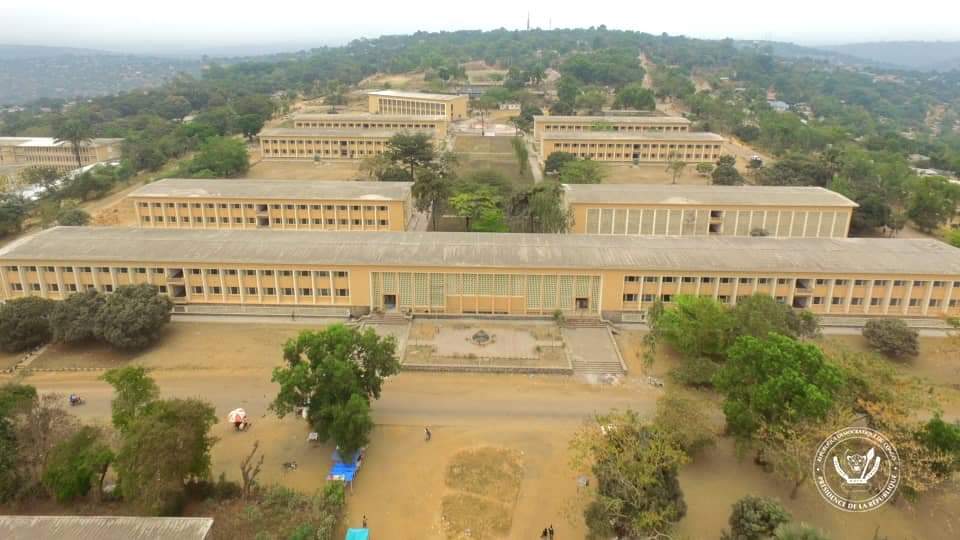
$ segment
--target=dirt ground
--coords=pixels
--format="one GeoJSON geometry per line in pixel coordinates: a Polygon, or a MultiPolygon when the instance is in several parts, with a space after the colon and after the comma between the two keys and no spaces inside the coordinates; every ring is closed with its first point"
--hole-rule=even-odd
{"type": "MultiPolygon", "coordinates": [[[[630,163],[602,163],[603,169],[606,175],[601,182],[605,184],[672,184],[672,174],[666,170],[666,164],[642,164],[634,165],[630,163]]],[[[709,177],[702,176],[695,171],[695,165],[690,164],[678,178],[677,183],[688,185],[706,185],[710,183],[709,177]]]]}
{"type": "MultiPolygon", "coordinates": [[[[523,475],[512,511],[510,533],[495,538],[532,539],[552,523],[560,538],[584,538],[583,501],[576,482],[579,473],[571,468],[567,442],[592,412],[630,408],[649,418],[662,391],[645,384],[646,375],[664,377],[676,357],[663,346],[650,370],[642,369],[641,332],[625,331],[617,335],[631,374],[618,386],[589,385],[573,377],[546,376],[402,373],[386,382],[381,399],[374,403],[375,427],[364,463],[349,497],[347,525],[358,526],[364,514],[376,537],[403,539],[448,539],[442,518],[443,497],[455,492],[446,481],[448,465],[463,451],[488,446],[518,453],[523,475]],[[432,441],[423,441],[423,426],[431,427],[432,441]]],[[[53,348],[37,361],[51,365],[135,362],[149,367],[164,397],[200,396],[210,401],[224,420],[213,428],[220,440],[213,449],[214,472],[237,480],[239,463],[256,439],[267,455],[260,481],[285,485],[310,493],[322,485],[330,462],[331,446],[308,444],[306,424],[295,418],[276,419],[267,408],[277,389],[270,381],[270,370],[281,363],[280,345],[303,327],[303,323],[178,323],[173,323],[160,345],[139,355],[114,355],[100,347],[77,351],[53,348]],[[248,433],[235,433],[224,419],[227,412],[238,405],[248,410],[254,425],[248,433]],[[299,465],[295,471],[285,472],[281,464],[292,460],[299,465]]],[[[808,484],[794,501],[788,498],[789,488],[747,461],[738,459],[727,439],[683,469],[680,482],[690,510],[677,527],[677,538],[716,538],[726,522],[731,504],[747,492],[779,497],[794,516],[826,530],[832,538],[872,538],[876,528],[889,538],[945,539],[958,537],[955,509],[960,502],[958,490],[927,496],[913,510],[900,503],[865,514],[853,515],[830,511],[808,484]]],[[[24,380],[43,392],[80,393],[88,403],[71,411],[89,422],[108,423],[111,392],[96,372],[35,373],[24,380]]],[[[956,341],[923,339],[922,356],[905,369],[936,381],[939,387],[952,388],[959,383],[956,341]]],[[[825,337],[827,347],[864,347],[859,336],[825,337]]],[[[956,418],[957,408],[948,407],[947,417],[956,418]]]]}

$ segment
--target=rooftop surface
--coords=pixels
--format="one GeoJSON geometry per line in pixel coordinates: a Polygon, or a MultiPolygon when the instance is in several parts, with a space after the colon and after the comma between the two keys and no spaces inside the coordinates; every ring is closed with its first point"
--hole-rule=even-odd
{"type": "Polygon", "coordinates": [[[628,140],[657,142],[668,141],[687,142],[691,141],[696,142],[700,141],[707,142],[721,142],[726,141],[722,136],[714,133],[703,132],[638,133],[632,132],[595,130],[597,131],[565,131],[557,132],[545,131],[542,135],[542,140],[628,140]]]}
{"type": "Polygon", "coordinates": [[[203,540],[207,535],[213,523],[213,518],[153,517],[90,516],[0,516],[0,538],[7,540],[49,540],[60,539],[83,540],[203,540]]]}
{"type": "Polygon", "coordinates": [[[170,178],[151,183],[129,194],[130,198],[146,197],[153,198],[177,198],[274,199],[291,199],[308,200],[312,199],[373,200],[409,200],[412,183],[406,182],[380,182],[293,180],[233,179],[192,179],[170,178]]]}
{"type": "Polygon", "coordinates": [[[452,94],[441,94],[431,93],[413,92],[394,90],[379,90],[377,91],[370,91],[366,93],[369,95],[376,95],[385,97],[408,98],[430,100],[436,100],[447,101],[456,99],[464,96],[452,94]]]}
{"type": "Polygon", "coordinates": [[[401,121],[412,122],[435,121],[447,121],[447,117],[441,115],[423,116],[397,115],[385,115],[362,112],[349,112],[345,113],[300,113],[292,115],[294,120],[318,120],[333,121],[337,120],[352,121],[362,120],[379,121],[401,121]]]}
{"type": "Polygon", "coordinates": [[[387,130],[355,128],[266,128],[260,131],[259,136],[331,136],[365,138],[389,138],[398,133],[405,132],[413,133],[418,132],[430,133],[430,131],[416,130],[387,130]]]}
{"type": "Polygon", "coordinates": [[[858,207],[856,203],[838,193],[819,187],[740,186],[659,185],[602,184],[564,184],[565,200],[570,203],[635,204],[666,205],[707,205],[780,206],[821,206],[858,207]]]}
{"type": "Polygon", "coordinates": [[[355,265],[448,268],[505,268],[601,270],[620,269],[642,272],[691,272],[836,273],[869,275],[884,274],[960,276],[960,249],[930,239],[816,239],[660,237],[420,232],[333,232],[77,227],[56,227],[17,240],[0,249],[0,260],[23,261],[130,262],[313,265],[355,265]]]}
{"type": "MultiPolygon", "coordinates": [[[[47,147],[62,146],[70,144],[65,141],[57,141],[57,139],[50,137],[0,137],[0,146],[47,147]]],[[[101,145],[118,143],[124,140],[120,138],[94,138],[92,141],[93,145],[101,145]]],[[[90,143],[84,143],[87,147],[90,143]]]]}
{"type": "Polygon", "coordinates": [[[545,115],[541,116],[534,116],[534,122],[608,122],[614,124],[653,124],[657,125],[664,124],[691,125],[691,121],[683,117],[671,116],[581,116],[559,115],[545,115]]]}

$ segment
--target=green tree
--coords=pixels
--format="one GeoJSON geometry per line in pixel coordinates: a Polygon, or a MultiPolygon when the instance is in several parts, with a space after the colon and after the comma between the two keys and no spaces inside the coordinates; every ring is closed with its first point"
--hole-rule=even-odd
{"type": "Polygon", "coordinates": [[[440,174],[431,169],[423,169],[414,182],[411,191],[415,199],[415,205],[418,211],[430,213],[433,231],[437,230],[442,204],[449,199],[452,190],[450,182],[440,174]]]}
{"type": "Polygon", "coordinates": [[[578,160],[565,163],[559,173],[559,181],[568,184],[593,184],[600,183],[605,176],[605,173],[600,163],[589,159],[578,160]]]}
{"type": "Polygon", "coordinates": [[[15,298],[7,301],[0,305],[0,349],[9,352],[18,352],[30,349],[44,344],[50,341],[52,335],[49,317],[56,302],[43,298],[30,296],[30,297],[15,298]]]}
{"type": "Polygon", "coordinates": [[[500,233],[509,232],[510,229],[505,220],[505,213],[499,208],[487,208],[472,223],[471,230],[475,232],[483,232],[500,233]]]}
{"type": "Polygon", "coordinates": [[[458,193],[449,199],[449,204],[459,216],[465,218],[467,230],[474,230],[470,227],[474,221],[491,211],[499,211],[499,207],[501,203],[501,198],[489,188],[485,186],[478,186],[474,189],[458,193]]]}
{"type": "Polygon", "coordinates": [[[97,499],[102,491],[102,481],[113,458],[113,453],[105,441],[99,429],[92,426],[84,426],[70,437],[53,448],[43,473],[43,484],[59,502],[67,502],[87,495],[96,480],[97,490],[97,499]]]}
{"type": "Polygon", "coordinates": [[[529,166],[529,151],[523,138],[519,137],[512,137],[511,142],[516,157],[518,161],[519,170],[518,173],[521,177],[526,176],[529,166]]]}
{"type": "Polygon", "coordinates": [[[956,421],[950,423],[943,420],[941,413],[937,412],[917,433],[917,439],[931,451],[940,453],[949,457],[950,464],[946,467],[938,471],[945,476],[960,469],[960,422],[956,421]]]}
{"type": "Polygon", "coordinates": [[[823,532],[816,528],[801,522],[789,522],[781,525],[774,531],[773,540],[830,540],[823,532]]]}
{"type": "Polygon", "coordinates": [[[711,404],[694,396],[693,394],[670,391],[657,400],[653,426],[676,446],[687,454],[692,456],[704,449],[714,445],[716,440],[716,434],[709,416],[705,413],[710,409],[711,404]]]}
{"type": "Polygon", "coordinates": [[[114,388],[114,396],[111,402],[112,423],[115,428],[122,433],[127,432],[136,418],[145,410],[146,406],[155,401],[159,395],[159,390],[155,382],[146,374],[146,370],[139,366],[129,366],[120,368],[115,368],[105,372],[101,378],[114,388]]]}
{"type": "Polygon", "coordinates": [[[236,177],[246,173],[249,168],[249,158],[246,146],[242,140],[224,137],[212,137],[202,144],[193,159],[184,164],[181,172],[188,177],[214,178],[219,177],[236,177]]]}
{"type": "Polygon", "coordinates": [[[921,230],[928,231],[935,229],[945,223],[953,217],[960,202],[960,185],[956,185],[943,178],[937,177],[927,177],[918,179],[911,184],[907,215],[921,230]]]}
{"type": "Polygon", "coordinates": [[[390,161],[405,166],[409,172],[410,178],[416,181],[416,170],[432,166],[437,156],[430,135],[423,133],[417,132],[415,133],[399,133],[391,137],[387,144],[385,154],[390,161]]]}
{"type": "Polygon", "coordinates": [[[117,348],[132,350],[142,349],[152,344],[158,340],[164,327],[170,320],[172,301],[165,295],[159,295],[157,287],[147,284],[121,286],[108,296],[97,314],[94,329],[98,338],[117,348]]]}
{"type": "Polygon", "coordinates": [[[907,357],[916,357],[919,353],[919,335],[918,331],[910,327],[902,319],[883,318],[881,319],[872,319],[867,322],[862,330],[862,334],[870,347],[890,357],[900,359],[907,357]]]}
{"type": "Polygon", "coordinates": [[[94,129],[90,118],[84,114],[74,114],[66,117],[61,117],[56,120],[53,125],[53,134],[56,142],[68,143],[76,160],[77,168],[83,167],[81,152],[82,147],[91,143],[94,136],[94,129]]]}
{"type": "Polygon", "coordinates": [[[722,540],[768,540],[780,525],[787,523],[791,520],[791,515],[775,500],[770,498],[747,495],[737,501],[733,504],[731,514],[728,521],[731,531],[723,531],[722,540]]]}
{"type": "Polygon", "coordinates": [[[843,386],[844,378],[841,371],[826,360],[822,352],[816,345],[800,343],[788,337],[773,333],[762,339],[742,335],[727,351],[727,360],[714,379],[714,384],[725,397],[723,408],[729,431],[741,440],[748,440],[763,422],[769,426],[784,426],[807,419],[824,418],[833,405],[834,397],[843,386]]]}
{"type": "Polygon", "coordinates": [[[710,163],[702,162],[696,164],[695,169],[701,176],[711,177],[715,166],[710,163]]]}
{"type": "Polygon", "coordinates": [[[19,194],[12,193],[0,194],[0,235],[5,235],[20,232],[23,223],[29,214],[29,204],[27,200],[19,194]]]}
{"type": "Polygon", "coordinates": [[[687,508],[678,479],[679,468],[689,460],[686,454],[656,428],[643,423],[636,412],[628,410],[597,416],[595,422],[580,432],[571,443],[575,455],[574,464],[579,467],[589,467],[596,480],[596,488],[584,514],[591,540],[616,536],[621,538],[648,537],[667,534],[672,525],[684,516],[687,508]]]}
{"type": "Polygon", "coordinates": [[[663,340],[677,350],[686,359],[706,357],[716,360],[722,360],[734,337],[734,321],[728,309],[722,304],[710,297],[702,296],[680,295],[674,299],[673,306],[652,310],[649,317],[651,329],[657,340],[663,340]]]}
{"type": "Polygon", "coordinates": [[[95,321],[105,301],[104,297],[94,289],[72,294],[63,301],[55,303],[49,316],[49,320],[52,332],[52,340],[56,342],[73,343],[89,341],[96,338],[95,327],[95,321]]]}
{"type": "Polygon", "coordinates": [[[82,209],[77,207],[70,208],[65,208],[59,211],[56,218],[59,225],[64,226],[84,226],[88,224],[91,218],[89,213],[82,209]]]}
{"type": "Polygon", "coordinates": [[[236,123],[236,128],[249,140],[251,140],[262,130],[266,120],[257,114],[246,114],[237,118],[236,123]]]}
{"type": "Polygon", "coordinates": [[[192,479],[209,479],[211,466],[210,449],[217,440],[208,433],[217,420],[213,406],[200,399],[170,399],[154,401],[144,406],[140,413],[127,425],[115,461],[120,490],[125,500],[138,506],[147,513],[159,515],[177,515],[185,502],[185,481],[192,479]]]}
{"type": "Polygon", "coordinates": [[[160,103],[158,112],[163,117],[171,120],[180,121],[191,112],[192,106],[188,100],[182,96],[174,95],[165,97],[164,101],[160,103]]]}
{"type": "Polygon", "coordinates": [[[606,103],[607,95],[605,91],[599,88],[594,87],[585,88],[576,98],[574,106],[578,109],[587,111],[588,114],[599,114],[606,103]]]}
{"type": "Polygon", "coordinates": [[[566,152],[554,152],[549,155],[545,161],[544,172],[548,174],[555,173],[559,173],[565,164],[578,160],[574,154],[566,152]]]}
{"type": "Polygon", "coordinates": [[[778,302],[772,297],[766,294],[758,293],[739,300],[731,310],[736,335],[747,335],[758,338],[763,338],[772,332],[795,338],[803,337],[810,338],[815,337],[819,332],[819,324],[817,318],[811,313],[807,311],[798,312],[785,304],[778,302]]]}
{"type": "Polygon", "coordinates": [[[570,212],[563,203],[563,187],[556,182],[546,181],[532,186],[513,195],[508,205],[511,218],[518,220],[522,225],[521,229],[526,232],[543,233],[562,233],[568,230],[572,219],[570,212]]]}
{"type": "Polygon", "coordinates": [[[672,184],[676,184],[678,179],[686,168],[688,164],[684,161],[677,159],[671,159],[668,164],[666,168],[667,172],[671,173],[672,179],[672,184]]]}
{"type": "Polygon", "coordinates": [[[338,324],[319,331],[304,331],[284,345],[283,354],[286,366],[274,369],[272,380],[280,385],[280,390],[271,407],[281,418],[301,406],[306,406],[308,421],[322,441],[333,439],[344,454],[350,454],[365,444],[373,424],[369,417],[370,400],[379,398],[384,379],[400,371],[393,337],[380,337],[371,328],[364,331],[338,324]]]}
{"type": "Polygon", "coordinates": [[[25,481],[21,463],[19,457],[19,448],[16,431],[15,417],[29,409],[38,398],[36,389],[32,386],[9,382],[0,386],[0,503],[16,497],[21,494],[25,481]]]}
{"type": "Polygon", "coordinates": [[[64,176],[62,172],[55,167],[47,166],[31,166],[23,169],[20,173],[20,177],[25,184],[33,186],[39,186],[47,193],[51,193],[55,191],[58,183],[64,176]]]}
{"type": "Polygon", "coordinates": [[[736,158],[731,155],[724,155],[719,158],[711,174],[712,182],[715,185],[742,185],[745,181],[743,177],[735,166],[736,158]]]}
{"type": "Polygon", "coordinates": [[[617,109],[632,109],[648,111],[655,110],[656,106],[655,95],[651,90],[644,88],[641,82],[635,82],[626,85],[617,90],[614,102],[613,107],[617,109]]]}

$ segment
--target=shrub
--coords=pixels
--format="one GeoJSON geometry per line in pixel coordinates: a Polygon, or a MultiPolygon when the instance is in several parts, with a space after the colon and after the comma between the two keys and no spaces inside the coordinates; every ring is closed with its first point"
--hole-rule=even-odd
{"type": "Polygon", "coordinates": [[[52,332],[52,340],[58,342],[73,343],[91,340],[95,338],[95,321],[105,301],[104,297],[94,289],[70,295],[67,299],[54,305],[49,318],[52,332]]]}
{"type": "Polygon", "coordinates": [[[713,379],[715,375],[720,368],[720,364],[706,357],[694,357],[696,358],[686,359],[681,361],[680,365],[673,369],[670,373],[672,379],[681,384],[688,386],[702,388],[708,388],[713,386],[713,379]]]}
{"type": "Polygon", "coordinates": [[[870,347],[889,357],[898,359],[915,356],[919,353],[919,335],[917,331],[909,327],[902,319],[875,319],[867,322],[863,329],[862,335],[867,341],[870,347]]]}
{"type": "Polygon", "coordinates": [[[726,540],[763,540],[771,537],[779,526],[790,521],[791,517],[776,500],[748,495],[733,504],[731,514],[729,518],[730,532],[724,531],[722,538],[726,540]]]}
{"type": "Polygon", "coordinates": [[[95,325],[95,333],[100,339],[117,348],[133,350],[142,349],[157,341],[164,326],[169,322],[172,303],[168,297],[159,295],[156,287],[150,285],[142,284],[119,287],[107,297],[96,318],[95,325]]]}
{"type": "Polygon", "coordinates": [[[49,342],[52,336],[49,317],[54,305],[54,301],[37,297],[25,297],[9,300],[0,306],[0,348],[7,352],[18,352],[30,349],[49,342]]]}
{"type": "Polygon", "coordinates": [[[87,495],[95,480],[102,477],[113,458],[113,453],[103,440],[101,432],[95,427],[85,426],[68,439],[54,447],[48,459],[43,473],[42,482],[58,501],[65,502],[87,495]]]}

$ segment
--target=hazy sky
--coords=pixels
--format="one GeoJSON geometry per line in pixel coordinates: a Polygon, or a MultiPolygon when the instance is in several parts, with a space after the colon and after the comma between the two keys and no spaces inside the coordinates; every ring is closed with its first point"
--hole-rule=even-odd
{"type": "Polygon", "coordinates": [[[960,40],[960,0],[913,0],[908,2],[884,0],[805,0],[794,2],[762,0],[592,0],[587,2],[532,0],[444,0],[372,0],[347,2],[334,0],[38,0],[0,0],[0,43],[110,48],[137,52],[175,48],[191,49],[258,44],[303,46],[342,43],[354,38],[413,32],[463,29],[524,28],[528,10],[534,27],[582,27],[604,24],[613,28],[711,38],[776,39],[808,44],[823,44],[879,40],[960,40]]]}

